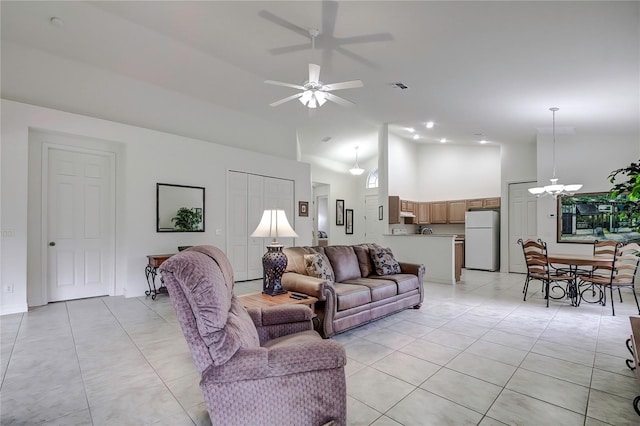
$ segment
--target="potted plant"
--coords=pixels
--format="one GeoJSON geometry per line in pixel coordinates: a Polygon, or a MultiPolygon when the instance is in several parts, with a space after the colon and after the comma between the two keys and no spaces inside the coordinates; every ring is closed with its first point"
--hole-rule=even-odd
{"type": "Polygon", "coordinates": [[[180,207],[175,216],[170,220],[175,223],[175,229],[181,231],[194,231],[198,229],[198,225],[202,222],[202,215],[201,210],[193,208],[180,207]]]}

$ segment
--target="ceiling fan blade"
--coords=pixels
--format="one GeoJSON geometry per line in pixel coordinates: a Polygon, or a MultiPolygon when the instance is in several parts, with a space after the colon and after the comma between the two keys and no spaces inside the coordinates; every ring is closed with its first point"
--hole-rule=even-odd
{"type": "Polygon", "coordinates": [[[322,1],[322,30],[321,34],[325,35],[331,38],[334,33],[337,15],[338,7],[338,3],[335,1],[322,1]]]}
{"type": "Polygon", "coordinates": [[[300,90],[305,90],[303,86],[287,83],[276,81],[269,80],[265,80],[264,83],[269,84],[281,86],[288,87],[300,90]]]}
{"type": "Polygon", "coordinates": [[[347,89],[354,88],[363,87],[363,84],[361,80],[351,80],[353,81],[348,81],[342,82],[323,85],[323,90],[331,91],[336,90],[347,89]]]}
{"type": "Polygon", "coordinates": [[[336,38],[337,43],[340,45],[352,44],[365,43],[377,42],[390,41],[394,40],[393,36],[389,33],[376,33],[374,34],[356,36],[341,38],[336,38]]]}
{"type": "Polygon", "coordinates": [[[309,49],[309,45],[310,44],[306,43],[305,44],[301,44],[281,47],[277,48],[269,49],[268,52],[272,55],[278,55],[292,53],[309,49]]]}
{"type": "Polygon", "coordinates": [[[270,106],[274,107],[282,104],[291,100],[296,99],[302,96],[304,94],[302,93],[297,93],[295,94],[277,101],[270,104],[270,106]]]}
{"type": "Polygon", "coordinates": [[[319,82],[320,66],[315,64],[309,64],[309,82],[319,82]]]}
{"type": "Polygon", "coordinates": [[[309,30],[298,26],[265,10],[261,10],[258,15],[265,19],[266,19],[275,24],[290,30],[306,38],[309,38],[309,30]]]}
{"type": "Polygon", "coordinates": [[[346,107],[350,107],[356,105],[353,102],[343,98],[339,97],[328,92],[326,92],[325,95],[327,100],[334,102],[338,104],[346,107]]]}

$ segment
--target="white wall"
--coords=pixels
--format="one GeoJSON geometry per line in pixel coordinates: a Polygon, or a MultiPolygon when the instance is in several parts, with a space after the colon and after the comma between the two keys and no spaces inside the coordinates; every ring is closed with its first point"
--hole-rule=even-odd
{"type": "MultiPolygon", "coordinates": [[[[1,147],[1,227],[3,235],[1,242],[1,276],[3,285],[14,284],[14,293],[1,292],[0,310],[2,314],[25,311],[27,307],[27,280],[39,275],[37,271],[27,270],[27,256],[38,252],[38,247],[28,249],[27,234],[35,229],[33,223],[40,218],[29,214],[28,195],[31,184],[31,191],[40,191],[40,182],[29,182],[29,166],[29,154],[29,129],[68,135],[70,143],[77,143],[78,138],[108,141],[115,151],[121,150],[117,167],[118,179],[116,199],[118,219],[116,233],[116,282],[115,293],[130,296],[141,296],[147,286],[144,275],[147,254],[175,252],[178,245],[212,244],[225,249],[227,223],[226,174],[229,169],[295,180],[295,201],[311,201],[310,165],[304,163],[212,143],[50,109],[4,100],[1,104],[2,112],[1,147]],[[206,187],[206,233],[156,233],[155,228],[155,186],[157,182],[202,186],[206,187]]],[[[296,242],[297,246],[310,244],[312,232],[312,217],[295,217],[295,228],[300,237],[296,242]]],[[[295,136],[290,142],[291,152],[295,152],[295,136]]],[[[40,284],[30,281],[28,286],[40,284]]]]}
{"type": "Polygon", "coordinates": [[[419,196],[418,179],[416,179],[422,166],[421,162],[418,159],[418,148],[416,143],[412,141],[408,141],[390,133],[389,132],[387,141],[388,145],[388,166],[389,170],[388,181],[388,194],[398,196],[402,199],[422,201],[419,196]]]}
{"type": "Polygon", "coordinates": [[[417,144],[417,153],[415,157],[418,163],[417,180],[417,201],[434,201],[493,197],[500,196],[501,168],[500,147],[495,145],[480,145],[476,146],[441,144],[417,144]]]}

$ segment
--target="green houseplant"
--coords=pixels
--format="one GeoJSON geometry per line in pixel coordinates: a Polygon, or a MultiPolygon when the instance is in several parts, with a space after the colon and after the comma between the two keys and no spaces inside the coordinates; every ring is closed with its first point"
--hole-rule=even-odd
{"type": "Polygon", "coordinates": [[[177,212],[175,217],[170,220],[175,223],[175,229],[181,231],[193,231],[198,230],[198,226],[202,221],[202,214],[200,209],[181,207],[177,212]]]}
{"type": "Polygon", "coordinates": [[[622,194],[627,194],[628,200],[631,201],[628,212],[636,215],[640,215],[640,203],[637,202],[640,200],[640,161],[637,163],[633,162],[625,168],[618,169],[610,173],[609,180],[614,186],[610,191],[611,198],[615,198],[622,194]],[[625,181],[617,182],[618,179],[621,179],[625,177],[627,178],[625,181]]]}

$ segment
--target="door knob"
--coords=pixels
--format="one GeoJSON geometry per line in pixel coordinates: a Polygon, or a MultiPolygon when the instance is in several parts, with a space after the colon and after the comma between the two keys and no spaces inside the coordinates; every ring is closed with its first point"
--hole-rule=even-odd
{"type": "Polygon", "coordinates": [[[49,246],[53,246],[52,247],[56,245],[56,243],[52,241],[53,242],[49,242],[49,246]]]}

